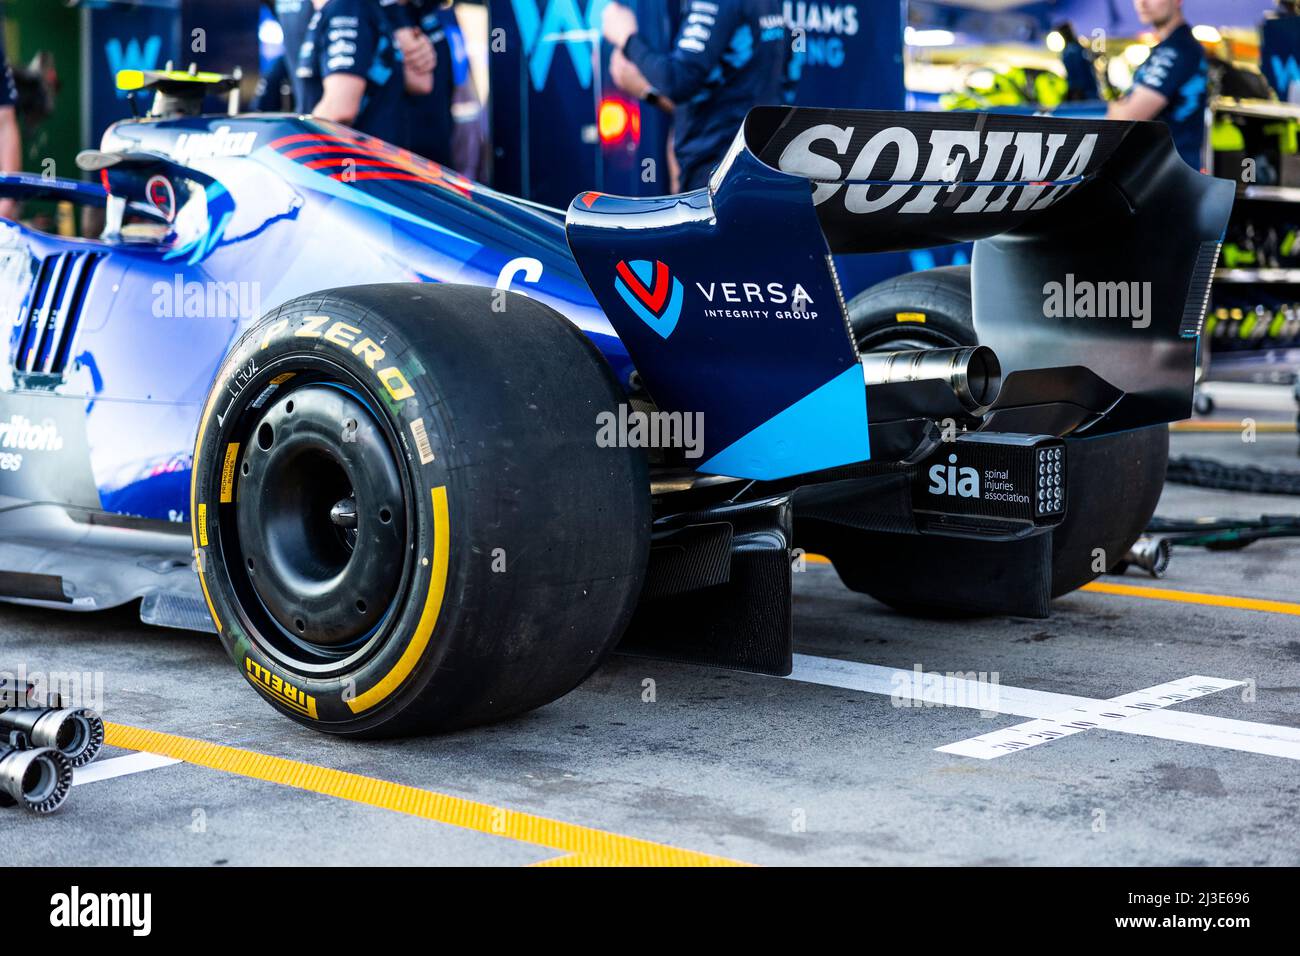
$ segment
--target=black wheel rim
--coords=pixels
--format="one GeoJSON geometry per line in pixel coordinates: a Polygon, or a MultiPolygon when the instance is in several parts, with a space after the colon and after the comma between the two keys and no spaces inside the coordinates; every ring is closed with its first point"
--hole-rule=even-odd
{"type": "MultiPolygon", "coordinates": [[[[270,366],[258,379],[286,378],[285,365],[296,369],[288,386],[277,387],[270,396],[227,411],[237,417],[228,441],[239,444],[233,501],[222,508],[219,523],[222,554],[239,613],[260,648],[294,671],[319,675],[355,665],[375,649],[398,608],[409,574],[410,537],[416,521],[395,432],[350,373],[319,359],[298,359],[270,366]]],[[[265,396],[252,381],[242,395],[265,396]]]]}

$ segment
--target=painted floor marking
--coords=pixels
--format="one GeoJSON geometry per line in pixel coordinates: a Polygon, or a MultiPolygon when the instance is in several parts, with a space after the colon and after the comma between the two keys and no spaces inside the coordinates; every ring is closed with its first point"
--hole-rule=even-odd
{"type": "Polygon", "coordinates": [[[151,770],[180,763],[179,759],[148,753],[137,752],[122,756],[100,760],[74,770],[73,781],[74,786],[110,779],[151,770]]]}
{"type": "MultiPolygon", "coordinates": [[[[1176,421],[1168,427],[1170,432],[1245,432],[1245,426],[1239,421],[1176,421]]],[[[1265,434],[1296,434],[1296,421],[1257,421],[1253,427],[1256,433],[1265,434]]]]}
{"type": "Polygon", "coordinates": [[[659,866],[736,866],[736,861],[495,806],[489,804],[370,777],[203,741],[129,726],[106,723],[106,742],[112,746],[156,754],[231,774],[292,787],[405,814],[469,830],[552,849],[580,859],[568,865],[659,866]]]}
{"type": "Polygon", "coordinates": [[[614,865],[610,861],[597,857],[592,857],[574,853],[546,859],[528,865],[532,867],[597,867],[614,865]]]}
{"type": "Polygon", "coordinates": [[[1137,586],[1100,581],[1095,581],[1081,586],[1080,590],[1098,593],[1208,606],[1223,607],[1289,615],[1300,616],[1300,603],[1177,590],[1169,588],[1137,586]]]}
{"type": "MultiPolygon", "coordinates": [[[[1162,587],[1137,586],[1100,580],[1096,580],[1080,587],[1081,591],[1113,595],[1209,606],[1300,616],[1300,603],[1180,590],[1162,587]]],[[[829,559],[821,555],[808,554],[803,557],[808,564],[830,564],[829,559]]]]}
{"type": "MultiPolygon", "coordinates": [[[[1049,718],[1080,707],[1108,704],[1097,699],[1013,687],[999,683],[994,693],[989,683],[943,675],[921,675],[919,671],[796,654],[790,680],[930,703],[1031,718],[1049,718]],[[938,680],[922,680],[922,676],[938,676],[938,680]]],[[[1300,761],[1300,728],[1239,720],[1208,715],[1159,709],[1111,723],[1106,730],[1279,757],[1300,761]]]]}
{"type": "Polygon", "coordinates": [[[1233,687],[1243,686],[1245,682],[1198,676],[1191,676],[1067,711],[1048,718],[1041,718],[935,748],[942,752],[979,759],[992,759],[1092,729],[1114,729],[1117,722],[1233,687]]]}
{"type": "Polygon", "coordinates": [[[792,680],[900,698],[915,702],[962,707],[994,713],[1034,718],[1045,718],[1097,702],[1091,698],[1013,687],[1003,684],[996,685],[960,677],[924,674],[917,669],[909,670],[837,659],[795,654],[793,671],[787,678],[792,680]]]}
{"type": "MultiPolygon", "coordinates": [[[[1246,429],[1241,421],[1185,421],[1170,425],[1170,432],[1197,433],[1240,433],[1246,429]]],[[[1256,433],[1295,434],[1298,426],[1293,422],[1282,422],[1266,421],[1254,423],[1253,429],[1256,433]]]]}

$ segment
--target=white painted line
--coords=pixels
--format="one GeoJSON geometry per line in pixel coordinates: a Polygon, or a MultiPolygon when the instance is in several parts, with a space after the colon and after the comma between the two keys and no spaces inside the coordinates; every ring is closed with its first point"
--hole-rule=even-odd
{"type": "Polygon", "coordinates": [[[1193,713],[1171,712],[1152,713],[1137,717],[1111,728],[1116,731],[1204,745],[1296,760],[1300,760],[1300,728],[1252,722],[1193,713]]]}
{"type": "Polygon", "coordinates": [[[94,762],[74,770],[73,785],[80,785],[160,768],[182,762],[177,759],[144,752],[138,752],[122,756],[94,762]]]}
{"type": "Polygon", "coordinates": [[[1173,681],[1104,701],[1075,708],[1048,718],[1041,718],[936,748],[937,751],[979,759],[992,759],[1092,729],[1114,729],[1117,722],[1236,686],[1242,686],[1244,682],[1199,676],[1193,676],[1173,681]]]}
{"type": "MultiPolygon", "coordinates": [[[[1097,699],[998,685],[994,695],[987,684],[962,678],[942,678],[943,688],[918,686],[917,671],[796,654],[790,680],[940,704],[945,703],[944,696],[967,701],[949,705],[990,712],[1034,718],[1050,717],[1080,706],[1106,703],[1097,699]]],[[[1174,711],[1157,710],[1112,723],[1106,730],[1300,760],[1300,728],[1174,711]]]]}
{"type": "Polygon", "coordinates": [[[994,713],[1035,718],[1048,717],[1096,702],[1091,698],[993,684],[963,677],[924,673],[917,669],[907,670],[857,662],[795,654],[793,671],[787,679],[889,696],[935,705],[964,706],[994,713]]]}

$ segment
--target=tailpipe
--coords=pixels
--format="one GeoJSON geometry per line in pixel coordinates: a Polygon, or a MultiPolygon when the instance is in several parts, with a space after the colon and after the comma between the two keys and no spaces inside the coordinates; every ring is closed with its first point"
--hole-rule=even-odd
{"type": "Polygon", "coordinates": [[[52,748],[63,754],[75,768],[94,761],[104,743],[104,722],[96,712],[83,708],[14,708],[0,712],[0,739],[11,739],[16,735],[24,746],[30,748],[52,748]]]}
{"type": "Polygon", "coordinates": [[[50,748],[23,750],[0,746],[0,797],[38,814],[48,814],[57,809],[66,800],[72,784],[73,772],[72,763],[60,751],[50,748]]]}
{"type": "Polygon", "coordinates": [[[993,350],[985,346],[956,348],[869,352],[860,355],[866,385],[876,385],[929,380],[945,381],[966,410],[973,415],[981,415],[991,407],[1000,393],[1002,376],[1000,364],[993,350]]]}

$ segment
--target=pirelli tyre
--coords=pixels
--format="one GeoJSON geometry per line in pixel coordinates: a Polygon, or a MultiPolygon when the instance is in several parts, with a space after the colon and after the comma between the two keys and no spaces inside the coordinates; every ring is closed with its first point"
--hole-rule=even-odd
{"type": "Polygon", "coordinates": [[[901,275],[866,289],[847,303],[849,321],[861,351],[965,347],[979,344],[973,325],[969,266],[945,266],[901,275]]]}
{"type": "Polygon", "coordinates": [[[444,285],[385,284],[334,290],[295,299],[267,315],[240,338],[220,368],[198,428],[191,509],[200,582],[222,642],[246,680],[278,711],[304,724],[335,735],[388,736],[437,731],[491,721],[543,705],[577,686],[619,640],[637,601],[647,557],[650,519],[647,467],[639,450],[597,445],[597,414],[617,406],[623,396],[595,346],[556,312],[530,298],[482,288],[444,285]]]}
{"type": "MultiPolygon", "coordinates": [[[[908,614],[942,617],[997,613],[1007,608],[996,584],[1002,580],[1016,582],[1003,589],[1021,598],[1031,589],[1025,582],[1045,580],[1041,592],[1054,599],[1086,585],[1120,560],[1150,522],[1163,487],[1169,446],[1168,428],[1164,424],[1088,439],[1067,438],[1070,506],[1062,523],[1052,531],[1047,556],[1039,541],[989,542],[934,536],[907,536],[840,530],[822,545],[847,586],[908,614]]],[[[979,345],[974,323],[969,266],[949,266],[901,275],[865,290],[848,303],[849,321],[861,351],[979,345]]]]}

